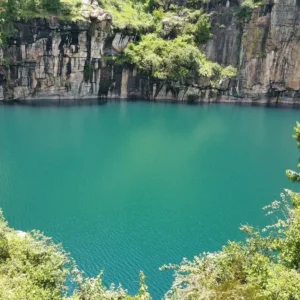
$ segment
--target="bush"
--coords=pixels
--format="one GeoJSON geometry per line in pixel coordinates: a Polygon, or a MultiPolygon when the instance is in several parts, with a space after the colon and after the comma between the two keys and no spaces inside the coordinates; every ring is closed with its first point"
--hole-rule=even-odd
{"type": "Polygon", "coordinates": [[[119,300],[123,299],[140,300],[149,300],[150,296],[147,290],[144,273],[140,272],[140,290],[136,296],[129,296],[125,290],[120,286],[117,288],[112,287],[107,288],[102,284],[101,273],[95,278],[88,278],[84,276],[83,272],[79,271],[75,263],[60,245],[55,245],[51,239],[36,231],[26,233],[9,228],[0,210],[0,299],[7,300],[18,300],[22,299],[35,300],[81,300],[85,299],[94,300],[119,300]],[[66,285],[67,279],[72,281],[75,289],[72,293],[66,285]]]}
{"type": "Polygon", "coordinates": [[[121,30],[125,30],[135,32],[144,32],[152,27],[153,27],[153,17],[147,9],[147,4],[143,1],[121,0],[100,0],[100,5],[112,15],[112,20],[114,28],[121,30]]]}
{"type": "Polygon", "coordinates": [[[258,6],[262,4],[263,3],[259,0],[245,0],[241,5],[241,9],[238,11],[237,16],[240,21],[246,22],[250,21],[253,9],[257,8],[258,6]]]}
{"type": "Polygon", "coordinates": [[[132,43],[128,45],[124,52],[129,62],[133,64],[144,73],[151,77],[169,82],[179,82],[183,84],[189,84],[195,80],[199,76],[203,76],[210,80],[212,85],[216,85],[218,80],[219,81],[223,78],[227,78],[235,76],[236,72],[233,67],[224,68],[218,64],[207,61],[205,55],[201,53],[199,49],[193,44],[193,38],[190,36],[182,36],[178,37],[173,40],[165,40],[159,37],[155,34],[149,34],[142,37],[141,41],[138,43],[132,43]]]}
{"type": "Polygon", "coordinates": [[[209,16],[206,14],[204,14],[200,16],[196,24],[195,33],[195,39],[196,43],[204,43],[208,41],[212,36],[211,32],[210,34],[211,25],[209,16]]]}
{"type": "Polygon", "coordinates": [[[61,6],[60,4],[60,0],[42,0],[41,3],[42,6],[46,11],[54,13],[58,12],[61,6]]]}

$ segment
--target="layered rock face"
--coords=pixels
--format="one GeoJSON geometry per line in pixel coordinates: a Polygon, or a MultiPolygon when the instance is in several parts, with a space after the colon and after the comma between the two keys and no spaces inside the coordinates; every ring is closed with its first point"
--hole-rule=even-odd
{"type": "MultiPolygon", "coordinates": [[[[15,24],[18,31],[9,43],[9,47],[0,52],[4,62],[0,70],[0,100],[57,99],[108,98],[122,98],[151,99],[155,91],[155,84],[151,87],[149,79],[132,68],[113,64],[111,58],[121,52],[134,37],[111,31],[111,16],[94,3],[87,2],[83,5],[82,15],[91,22],[61,23],[54,18],[50,20],[36,20],[15,24]]],[[[209,59],[225,65],[230,64],[238,68],[238,77],[223,84],[222,89],[215,91],[207,90],[196,87],[186,90],[179,87],[180,93],[175,95],[166,87],[162,88],[156,99],[169,99],[177,101],[185,100],[187,94],[198,94],[201,101],[281,101],[300,102],[300,69],[300,4],[294,0],[276,0],[262,5],[253,11],[250,22],[245,23],[235,16],[240,4],[229,0],[206,8],[211,15],[213,27],[213,38],[206,44],[200,47],[209,59]]]]}
{"type": "Polygon", "coordinates": [[[245,93],[258,97],[262,94],[266,94],[270,96],[291,98],[295,100],[299,99],[300,77],[299,69],[300,59],[300,46],[299,42],[300,34],[300,2],[295,0],[275,0],[275,1],[261,7],[254,12],[251,22],[248,24],[243,37],[243,61],[241,67],[241,75],[243,79],[243,88],[245,93]]]}

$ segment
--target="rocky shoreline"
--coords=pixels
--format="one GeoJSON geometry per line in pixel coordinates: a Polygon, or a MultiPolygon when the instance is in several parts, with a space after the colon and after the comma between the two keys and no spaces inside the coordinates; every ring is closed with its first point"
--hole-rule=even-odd
{"type": "Polygon", "coordinates": [[[181,105],[207,105],[212,104],[229,105],[252,106],[277,107],[275,108],[300,108],[300,101],[294,101],[290,99],[280,99],[278,102],[277,99],[270,99],[256,100],[244,98],[233,98],[223,97],[216,99],[207,99],[199,101],[193,102],[184,101],[180,100],[175,100],[170,98],[154,100],[141,99],[119,98],[100,98],[95,96],[93,97],[86,97],[76,98],[60,97],[36,98],[24,99],[4,100],[0,101],[0,105],[4,105],[11,106],[15,105],[26,106],[78,106],[99,105],[103,105],[107,103],[116,102],[134,102],[163,103],[181,105]]]}

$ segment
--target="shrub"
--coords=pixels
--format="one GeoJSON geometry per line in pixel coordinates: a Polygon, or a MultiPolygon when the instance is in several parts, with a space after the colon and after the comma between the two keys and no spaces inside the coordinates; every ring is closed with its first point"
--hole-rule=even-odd
{"type": "Polygon", "coordinates": [[[41,3],[42,6],[46,11],[54,13],[58,12],[61,6],[60,5],[60,0],[42,0],[41,3]]]}
{"type": "Polygon", "coordinates": [[[100,5],[112,15],[112,20],[114,28],[121,30],[125,30],[135,32],[143,32],[153,27],[153,18],[151,14],[147,10],[147,6],[144,1],[120,0],[100,0],[100,5]]]}
{"type": "Polygon", "coordinates": [[[129,62],[133,64],[143,72],[154,78],[170,82],[179,82],[188,84],[195,80],[200,75],[210,79],[212,83],[215,80],[219,81],[222,78],[235,76],[236,72],[233,67],[224,68],[218,64],[207,61],[205,55],[201,53],[199,49],[193,44],[193,38],[190,36],[182,36],[178,37],[173,40],[165,40],[159,37],[155,34],[149,34],[142,37],[141,41],[138,43],[130,43],[124,52],[129,62]]]}
{"type": "Polygon", "coordinates": [[[211,25],[209,17],[207,14],[204,14],[200,16],[196,24],[195,35],[195,39],[196,43],[204,43],[208,41],[212,36],[211,32],[210,34],[211,25]]]}
{"type": "Polygon", "coordinates": [[[238,11],[237,16],[240,21],[246,22],[250,21],[253,9],[257,8],[258,6],[262,4],[263,3],[259,0],[245,0],[241,5],[241,9],[238,11]]]}

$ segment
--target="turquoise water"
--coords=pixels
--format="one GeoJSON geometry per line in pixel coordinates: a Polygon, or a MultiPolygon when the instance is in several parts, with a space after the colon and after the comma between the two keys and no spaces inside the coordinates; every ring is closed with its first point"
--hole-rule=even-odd
{"type": "Polygon", "coordinates": [[[300,117],[300,110],[225,105],[210,105],[196,106],[144,103],[128,103],[120,102],[97,106],[75,107],[38,107],[0,106],[0,204],[10,225],[21,230],[39,229],[59,242],[73,255],[82,269],[89,275],[95,275],[103,268],[105,283],[120,282],[132,293],[137,292],[140,269],[145,272],[153,299],[160,299],[172,282],[172,272],[161,272],[157,269],[164,263],[179,263],[183,257],[191,258],[203,251],[215,251],[230,239],[240,239],[242,236],[238,229],[241,223],[263,225],[266,221],[261,207],[278,198],[282,188],[293,186],[286,180],[284,172],[286,168],[296,168],[298,154],[295,142],[291,137],[294,124],[300,117]]]}

